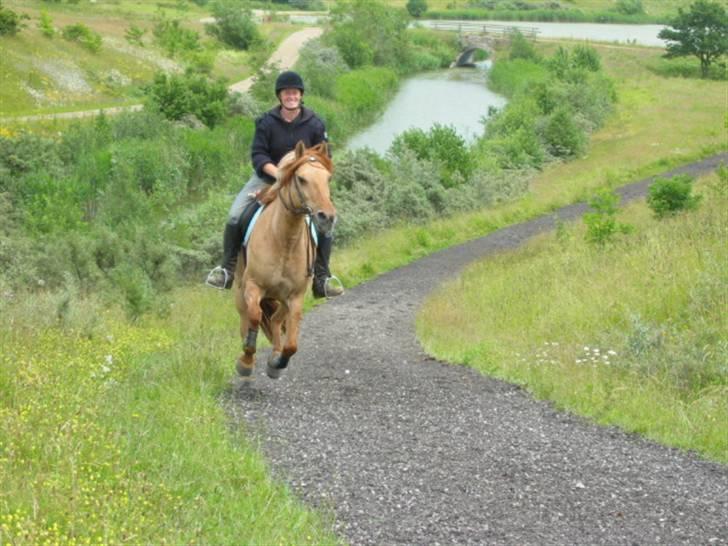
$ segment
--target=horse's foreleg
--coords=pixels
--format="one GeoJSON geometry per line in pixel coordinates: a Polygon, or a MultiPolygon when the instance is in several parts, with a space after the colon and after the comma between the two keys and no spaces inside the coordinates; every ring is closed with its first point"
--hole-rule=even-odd
{"type": "Polygon", "coordinates": [[[255,365],[255,357],[257,341],[258,328],[260,323],[262,312],[260,305],[261,297],[261,292],[258,286],[248,280],[244,289],[245,316],[241,316],[241,336],[243,339],[243,352],[238,359],[236,367],[238,372],[241,376],[247,376],[251,375],[255,365]]]}
{"type": "Polygon", "coordinates": [[[287,367],[290,359],[297,351],[297,342],[303,311],[303,295],[290,301],[289,305],[288,314],[286,318],[286,340],[279,355],[271,359],[268,363],[266,372],[269,377],[274,378],[278,378],[283,370],[287,367]]]}

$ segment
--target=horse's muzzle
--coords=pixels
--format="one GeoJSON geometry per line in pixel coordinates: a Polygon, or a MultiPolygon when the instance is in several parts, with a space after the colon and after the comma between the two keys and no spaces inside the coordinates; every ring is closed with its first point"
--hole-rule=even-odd
{"type": "Polygon", "coordinates": [[[323,211],[317,211],[313,216],[313,220],[317,228],[322,234],[326,235],[330,235],[333,229],[336,222],[336,214],[328,214],[323,211]]]}

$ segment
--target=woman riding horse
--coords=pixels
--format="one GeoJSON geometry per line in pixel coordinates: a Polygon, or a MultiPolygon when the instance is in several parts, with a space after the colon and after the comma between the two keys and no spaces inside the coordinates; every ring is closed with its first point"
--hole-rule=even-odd
{"type": "MultiPolygon", "coordinates": [[[[222,289],[231,287],[234,275],[236,262],[243,238],[241,222],[244,212],[260,191],[271,186],[278,176],[278,162],[302,140],[306,149],[327,141],[326,129],[322,120],[311,110],[303,106],[304,83],[300,75],[292,71],[281,72],[276,81],[275,92],[280,104],[256,119],[256,128],[251,150],[254,173],[235,199],[230,209],[223,240],[223,263],[211,271],[205,284],[222,289]]],[[[333,297],[343,294],[343,288],[337,278],[331,275],[329,265],[333,241],[332,234],[319,233],[314,269],[313,293],[315,297],[333,297]]]]}

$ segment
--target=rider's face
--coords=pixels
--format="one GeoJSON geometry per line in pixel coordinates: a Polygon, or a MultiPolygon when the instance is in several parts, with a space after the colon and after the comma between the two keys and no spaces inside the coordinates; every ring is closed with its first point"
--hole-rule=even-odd
{"type": "Polygon", "coordinates": [[[280,91],[279,98],[283,107],[290,110],[294,110],[300,107],[301,100],[302,94],[300,90],[295,88],[287,88],[280,91]]]}

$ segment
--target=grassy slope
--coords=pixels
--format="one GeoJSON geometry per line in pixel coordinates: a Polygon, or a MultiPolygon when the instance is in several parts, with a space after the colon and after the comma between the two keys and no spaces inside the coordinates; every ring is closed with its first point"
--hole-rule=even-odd
{"type": "MultiPolygon", "coordinates": [[[[85,3],[74,5],[26,0],[6,1],[8,7],[30,15],[31,19],[17,36],[0,38],[3,54],[0,58],[0,73],[3,79],[0,89],[0,115],[22,115],[51,112],[58,112],[137,103],[141,100],[140,87],[151,81],[154,74],[160,70],[183,69],[181,59],[168,59],[152,42],[152,30],[155,18],[162,12],[169,18],[182,20],[184,26],[198,32],[205,47],[214,47],[216,54],[212,76],[225,78],[232,83],[252,75],[259,61],[250,52],[225,49],[206,36],[201,19],[210,15],[193,4],[186,10],[174,9],[174,3],[160,3],[165,7],[161,12],[158,3],[125,1],[121,2],[98,2],[92,6],[85,3]],[[48,40],[37,28],[41,10],[46,11],[58,29],[74,23],[83,23],[104,36],[104,45],[96,55],[59,36],[48,40]],[[131,24],[146,30],[143,48],[128,44],[123,35],[131,24]],[[73,80],[87,83],[82,87],[68,86],[58,81],[64,77],[53,78],[50,72],[74,76],[73,80]],[[112,81],[108,75],[113,68],[129,80],[119,84],[112,81]],[[45,97],[38,100],[28,91],[29,87],[38,91],[45,97]]],[[[271,50],[287,36],[299,28],[292,24],[272,22],[261,25],[260,30],[271,50]]]]}
{"type": "Polygon", "coordinates": [[[714,174],[699,192],[707,196],[698,212],[681,214],[677,218],[659,222],[651,218],[644,203],[631,206],[619,219],[635,227],[635,233],[606,249],[598,250],[585,243],[583,227],[563,229],[560,233],[538,238],[523,248],[477,263],[430,298],[418,317],[418,331],[429,353],[454,362],[462,362],[479,370],[521,384],[540,397],[555,401],[557,405],[607,424],[615,424],[671,445],[696,450],[711,458],[728,463],[728,370],[725,366],[728,327],[724,314],[726,282],[725,212],[728,202],[725,183],[714,174]],[[467,293],[469,298],[452,298],[452,294],[467,293]]]}

